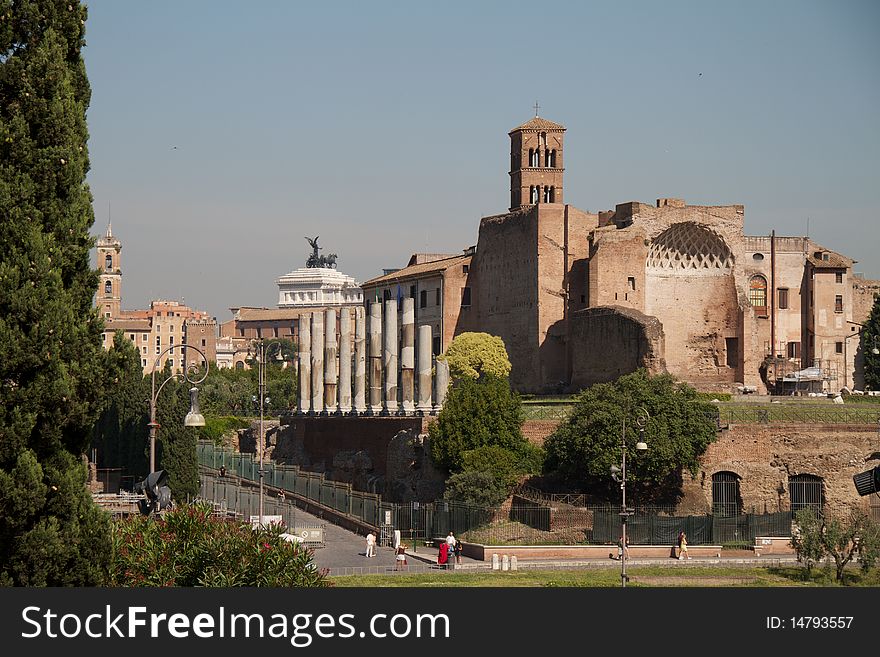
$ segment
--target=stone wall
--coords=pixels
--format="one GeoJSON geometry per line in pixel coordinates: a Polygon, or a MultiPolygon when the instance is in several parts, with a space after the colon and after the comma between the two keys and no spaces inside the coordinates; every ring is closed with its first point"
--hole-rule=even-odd
{"type": "Polygon", "coordinates": [[[277,437],[270,437],[271,450],[268,455],[277,463],[295,465],[305,470],[323,473],[328,479],[350,483],[358,490],[380,493],[389,502],[432,501],[442,494],[445,475],[434,467],[429,457],[426,433],[429,418],[413,417],[292,417],[277,430],[277,437]]]}
{"type": "Polygon", "coordinates": [[[790,510],[788,476],[800,474],[816,475],[823,478],[826,509],[833,514],[842,514],[853,508],[868,509],[869,499],[858,497],[852,478],[856,473],[869,469],[864,457],[880,447],[876,428],[871,426],[860,427],[791,425],[773,426],[740,425],[724,431],[716,442],[710,445],[702,460],[701,468],[695,479],[685,472],[680,511],[703,513],[711,509],[713,474],[723,471],[733,472],[740,477],[740,491],[745,511],[770,512],[790,510]]]}
{"type": "Polygon", "coordinates": [[[652,374],[665,372],[664,351],[664,333],[659,321],[636,310],[618,307],[589,308],[575,313],[571,321],[572,361],[571,390],[580,390],[596,383],[613,381],[622,375],[645,367],[652,374]]]}

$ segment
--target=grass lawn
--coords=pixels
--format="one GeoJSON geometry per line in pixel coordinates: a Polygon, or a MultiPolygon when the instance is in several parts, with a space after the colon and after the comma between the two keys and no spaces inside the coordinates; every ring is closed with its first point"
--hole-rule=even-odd
{"type": "MultiPolygon", "coordinates": [[[[620,571],[615,568],[575,570],[522,570],[514,572],[446,572],[393,575],[355,575],[331,577],[330,581],[337,587],[589,587],[620,587],[620,571]]],[[[796,567],[762,568],[754,567],[697,567],[677,568],[653,566],[632,566],[628,572],[630,578],[629,587],[659,587],[679,586],[702,587],[792,587],[841,586],[820,568],[814,569],[810,578],[806,578],[804,569],[796,567]]],[[[847,571],[847,584],[853,586],[880,586],[880,569],[875,569],[863,577],[857,570],[847,571]]]]}

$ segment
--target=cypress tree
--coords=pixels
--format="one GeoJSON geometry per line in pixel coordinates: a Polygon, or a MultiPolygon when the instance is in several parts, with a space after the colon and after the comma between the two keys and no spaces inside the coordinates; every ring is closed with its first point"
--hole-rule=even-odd
{"type": "Polygon", "coordinates": [[[82,56],[86,11],[77,0],[0,0],[0,215],[4,224],[0,236],[0,583],[27,585],[90,585],[104,582],[110,551],[109,518],[93,504],[86,486],[86,468],[83,461],[106,379],[101,367],[101,324],[91,302],[98,285],[97,272],[90,267],[92,200],[85,178],[89,168],[86,117],[90,91],[82,56]]]}

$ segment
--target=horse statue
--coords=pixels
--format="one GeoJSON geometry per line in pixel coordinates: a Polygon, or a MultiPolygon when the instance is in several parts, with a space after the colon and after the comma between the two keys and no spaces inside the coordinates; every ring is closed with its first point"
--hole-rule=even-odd
{"type": "Polygon", "coordinates": [[[320,259],[322,267],[331,268],[336,268],[336,264],[337,254],[333,253],[326,256],[322,256],[320,259]]]}

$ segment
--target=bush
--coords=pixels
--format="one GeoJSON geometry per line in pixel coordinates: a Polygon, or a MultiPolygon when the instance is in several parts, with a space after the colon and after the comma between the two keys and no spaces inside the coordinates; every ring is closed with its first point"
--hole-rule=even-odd
{"type": "Polygon", "coordinates": [[[504,379],[510,375],[511,365],[503,340],[499,337],[485,333],[465,332],[455,337],[441,358],[449,363],[450,373],[453,379],[476,379],[485,374],[504,379]]]}
{"type": "Polygon", "coordinates": [[[508,490],[502,486],[496,478],[490,473],[473,470],[466,471],[453,475],[446,481],[445,499],[477,507],[494,507],[501,503],[508,496],[508,490]]]}
{"type": "Polygon", "coordinates": [[[479,380],[463,379],[460,384],[452,389],[436,421],[430,425],[429,431],[431,438],[431,455],[436,463],[450,471],[460,470],[462,466],[462,453],[482,446],[500,446],[516,452],[524,449],[526,441],[522,434],[523,414],[518,395],[511,391],[508,381],[484,374],[479,380]]]}
{"type": "Polygon", "coordinates": [[[146,587],[185,586],[236,587],[327,587],[326,572],[319,572],[314,566],[310,550],[281,538],[282,530],[278,528],[254,529],[243,523],[212,518],[210,506],[196,504],[177,507],[159,516],[134,516],[114,522],[112,559],[110,585],[146,587]]]}
{"type": "Polygon", "coordinates": [[[846,519],[818,517],[812,510],[803,509],[794,516],[797,528],[792,537],[792,544],[796,552],[798,561],[804,564],[808,575],[816,563],[826,559],[829,568],[833,560],[836,580],[843,583],[846,566],[857,559],[863,573],[867,573],[876,563],[880,554],[880,525],[862,512],[854,512],[846,519]]]}

